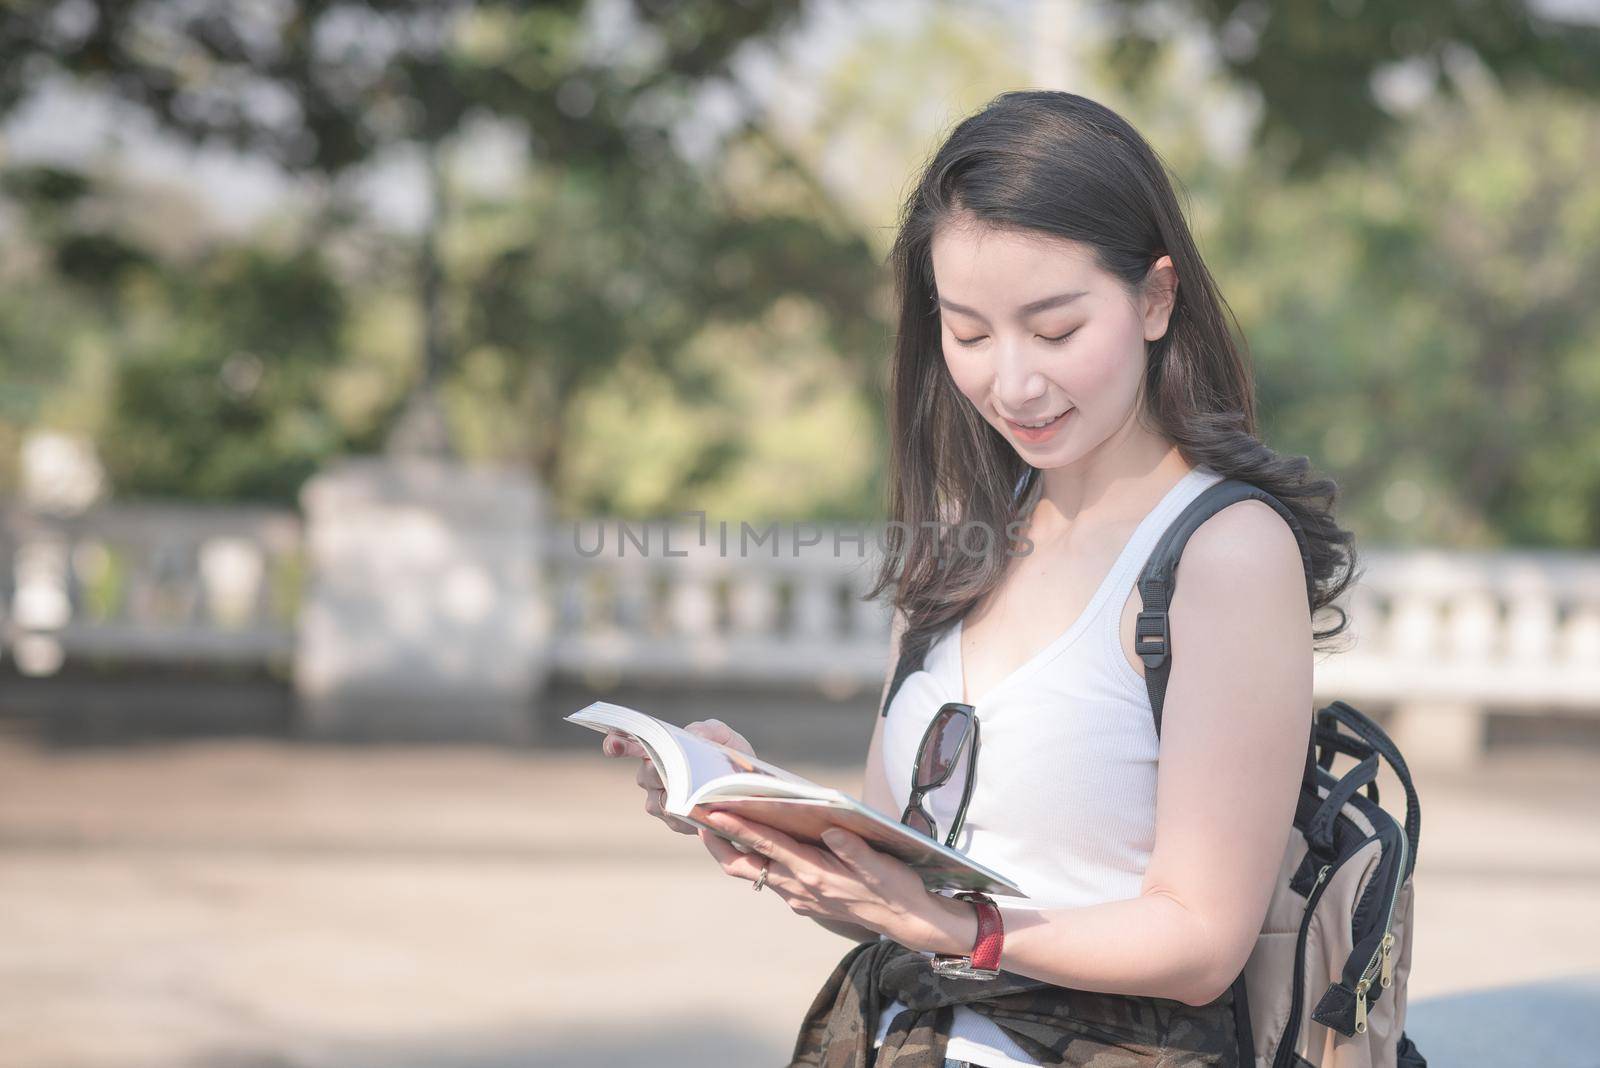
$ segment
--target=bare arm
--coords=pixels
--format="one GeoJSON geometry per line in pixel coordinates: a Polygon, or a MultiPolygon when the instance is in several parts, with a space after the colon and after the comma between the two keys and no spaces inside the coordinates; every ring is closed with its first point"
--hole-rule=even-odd
{"type": "MultiPolygon", "coordinates": [[[[1230,506],[1202,525],[1187,545],[1170,613],[1173,649],[1158,772],[1155,841],[1139,897],[1089,907],[1035,911],[1002,909],[1006,934],[1001,967],[1062,986],[1113,993],[1168,997],[1196,1006],[1212,1002],[1237,977],[1254,945],[1287,844],[1310,726],[1313,672],[1310,615],[1301,563],[1293,533],[1267,504],[1249,501],[1230,506]]],[[[952,901],[928,948],[965,954],[976,935],[971,905],[952,901]]]]}

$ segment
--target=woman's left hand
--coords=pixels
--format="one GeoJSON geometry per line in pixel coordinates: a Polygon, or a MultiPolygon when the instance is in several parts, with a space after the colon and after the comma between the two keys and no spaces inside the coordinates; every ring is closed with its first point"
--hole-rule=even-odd
{"type": "Polygon", "coordinates": [[[727,874],[749,881],[756,880],[764,866],[769,867],[765,888],[775,891],[795,913],[815,919],[852,923],[880,933],[908,948],[932,950],[950,945],[963,918],[959,908],[970,914],[971,907],[928,891],[917,872],[898,859],[874,849],[858,835],[833,827],[823,834],[826,848],[817,848],[798,841],[778,829],[722,811],[708,815],[707,822],[732,835],[753,852],[745,854],[717,835],[701,829],[699,837],[727,874]]]}

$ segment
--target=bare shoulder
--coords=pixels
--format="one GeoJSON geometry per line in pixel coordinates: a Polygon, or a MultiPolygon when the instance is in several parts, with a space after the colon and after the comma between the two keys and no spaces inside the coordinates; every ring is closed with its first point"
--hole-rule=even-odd
{"type": "MultiPolygon", "coordinates": [[[[1216,637],[1219,618],[1247,616],[1257,620],[1279,640],[1300,642],[1302,616],[1309,633],[1310,608],[1298,542],[1284,518],[1262,500],[1249,499],[1226,506],[1202,523],[1188,539],[1181,556],[1170,608],[1175,643],[1190,651],[1208,637],[1216,637]]],[[[1125,602],[1120,623],[1120,639],[1125,659],[1136,675],[1146,674],[1135,644],[1136,619],[1143,602],[1135,585],[1125,602]]]]}
{"type": "Polygon", "coordinates": [[[1251,499],[1230,504],[1209,518],[1194,531],[1183,550],[1173,597],[1175,614],[1180,600],[1194,602],[1198,598],[1182,597],[1184,593],[1206,592],[1203,602],[1215,599],[1236,606],[1248,601],[1256,607],[1274,606],[1281,611],[1293,609],[1309,614],[1304,565],[1297,538],[1284,517],[1264,501],[1251,499]]]}
{"type": "MultiPolygon", "coordinates": [[[[1261,739],[1275,737],[1288,753],[1295,736],[1304,747],[1305,710],[1311,707],[1314,684],[1314,633],[1304,568],[1293,531],[1272,506],[1254,499],[1228,505],[1194,531],[1180,561],[1170,609],[1173,651],[1168,693],[1175,715],[1163,717],[1194,741],[1197,737],[1177,724],[1187,721],[1191,730],[1227,733],[1229,725],[1261,739]]],[[[1163,746],[1171,741],[1164,729],[1163,746]]]]}
{"type": "Polygon", "coordinates": [[[1186,566],[1198,559],[1203,564],[1226,566],[1239,564],[1288,570],[1302,575],[1304,571],[1297,539],[1287,521],[1272,507],[1262,500],[1250,499],[1228,505],[1202,523],[1193,533],[1186,544],[1180,566],[1186,566]]]}

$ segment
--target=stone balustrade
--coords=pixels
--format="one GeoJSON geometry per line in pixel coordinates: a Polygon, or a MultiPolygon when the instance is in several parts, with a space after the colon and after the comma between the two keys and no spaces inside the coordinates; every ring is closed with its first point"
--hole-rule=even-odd
{"type": "Polygon", "coordinates": [[[555,668],[598,682],[630,679],[690,682],[712,680],[814,686],[835,698],[882,686],[890,622],[886,604],[861,599],[873,580],[879,556],[869,538],[835,544],[833,529],[804,531],[786,523],[759,527],[760,542],[731,533],[726,550],[715,535],[700,544],[697,525],[671,527],[606,521],[549,525],[544,554],[555,615],[552,657],[555,668]]]}
{"type": "MultiPolygon", "coordinates": [[[[541,519],[523,549],[465,531],[461,514],[439,527],[443,556],[418,571],[414,549],[396,548],[402,521],[421,531],[414,509],[386,498],[382,517],[358,522],[339,510],[307,511],[316,525],[366,532],[374,548],[347,545],[319,564],[309,548],[319,536],[294,511],[228,506],[114,504],[70,518],[0,510],[0,649],[24,674],[49,675],[67,661],[280,663],[322,679],[354,677],[348,669],[329,670],[327,644],[349,629],[352,653],[388,672],[420,655],[388,656],[369,648],[374,634],[400,635],[426,649],[433,616],[449,615],[460,662],[537,664],[507,677],[532,700],[551,671],[600,687],[621,683],[694,687],[728,682],[816,690],[834,698],[876,693],[886,670],[888,616],[882,603],[863,601],[881,551],[873,529],[782,524],[704,537],[700,526],[541,519]],[[353,604],[347,569],[363,558],[362,582],[386,587],[361,610],[384,625],[367,628],[323,614],[314,650],[306,649],[307,605],[353,604]],[[478,606],[503,613],[505,598],[537,597],[544,626],[484,627],[458,617],[478,606]],[[515,551],[537,558],[518,581],[473,585],[471,598],[426,575],[508,574],[515,551]],[[411,554],[385,578],[370,565],[411,554]],[[478,570],[472,560],[488,554],[494,566],[478,570]],[[395,622],[402,608],[420,619],[395,622]]],[[[1461,762],[1481,751],[1487,714],[1600,714],[1600,554],[1515,551],[1367,550],[1361,556],[1364,574],[1345,600],[1352,626],[1316,664],[1316,698],[1391,710],[1402,749],[1415,760],[1461,762]]],[[[449,685],[449,671],[436,671],[429,685],[449,685]]]]}
{"type": "Polygon", "coordinates": [[[66,661],[99,659],[153,663],[213,662],[290,665],[302,579],[302,522],[294,512],[252,506],[132,503],[100,507],[72,517],[35,513],[15,506],[0,508],[0,648],[25,675],[52,675],[66,661]]]}

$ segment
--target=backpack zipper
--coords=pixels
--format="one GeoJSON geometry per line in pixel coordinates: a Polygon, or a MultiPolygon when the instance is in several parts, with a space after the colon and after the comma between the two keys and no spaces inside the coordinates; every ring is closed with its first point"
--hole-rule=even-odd
{"type": "Polygon", "coordinates": [[[1391,893],[1383,929],[1384,934],[1371,959],[1363,969],[1356,987],[1356,1019],[1355,1030],[1357,1034],[1365,1034],[1367,1029],[1367,1015],[1366,992],[1371,986],[1373,966],[1381,965],[1380,987],[1386,989],[1392,985],[1393,961],[1391,954],[1394,938],[1391,931],[1394,908],[1406,875],[1408,843],[1404,829],[1400,828],[1398,836],[1399,854],[1394,887],[1391,893]]]}
{"type": "Polygon", "coordinates": [[[1320,869],[1315,882],[1308,896],[1296,945],[1293,991],[1289,1024],[1274,1056],[1273,1068],[1290,1068],[1286,1051],[1292,1052],[1298,1041],[1299,1016],[1304,995],[1304,967],[1305,945],[1313,912],[1334,865],[1325,863],[1320,869]]]}
{"type": "MultiPolygon", "coordinates": [[[[1304,987],[1305,949],[1313,913],[1328,880],[1330,871],[1347,863],[1370,842],[1377,841],[1382,845],[1382,835],[1376,833],[1365,838],[1336,864],[1324,864],[1319,871],[1316,881],[1309,892],[1296,947],[1292,1007],[1289,1021],[1274,1057],[1273,1068],[1291,1068],[1290,1059],[1298,1044],[1304,987]]],[[[1403,882],[1406,842],[1403,830],[1400,836],[1401,862],[1397,867],[1400,878],[1391,894],[1385,926],[1385,935],[1373,957],[1373,961],[1381,960],[1385,976],[1391,976],[1391,960],[1387,951],[1393,940],[1388,930],[1399,888],[1403,882]]],[[[1370,978],[1363,978],[1358,985],[1356,1004],[1358,1034],[1366,1031],[1365,991],[1370,985],[1370,978]]],[[[1364,974],[1373,964],[1370,960],[1364,974]]]]}

